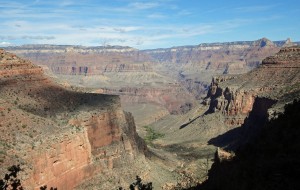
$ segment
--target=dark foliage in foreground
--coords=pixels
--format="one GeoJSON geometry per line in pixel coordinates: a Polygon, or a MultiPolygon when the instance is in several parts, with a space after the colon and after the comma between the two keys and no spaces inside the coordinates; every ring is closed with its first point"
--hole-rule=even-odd
{"type": "Polygon", "coordinates": [[[14,165],[8,168],[9,173],[5,174],[5,176],[4,178],[0,180],[0,190],[23,190],[23,188],[21,184],[20,179],[18,179],[17,175],[21,170],[20,166],[18,165],[14,165]]]}
{"type": "MultiPolygon", "coordinates": [[[[41,187],[40,186],[40,190],[47,190],[47,185],[45,185],[41,187]]],[[[50,190],[57,190],[57,188],[55,188],[51,187],[50,190]]]]}
{"type": "MultiPolygon", "coordinates": [[[[132,183],[129,187],[130,190],[137,190],[135,189],[142,190],[151,190],[153,189],[152,184],[152,182],[146,183],[145,184],[143,183],[141,178],[138,176],[136,176],[136,181],[132,183]]],[[[126,190],[122,187],[119,187],[119,190],[126,190]]]]}

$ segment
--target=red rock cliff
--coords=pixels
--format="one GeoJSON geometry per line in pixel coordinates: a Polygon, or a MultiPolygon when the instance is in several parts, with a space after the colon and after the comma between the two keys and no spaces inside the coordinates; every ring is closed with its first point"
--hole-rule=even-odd
{"type": "Polygon", "coordinates": [[[133,118],[131,114],[123,112],[119,96],[94,94],[68,90],[56,85],[45,77],[41,69],[27,61],[22,60],[12,54],[0,50],[0,97],[1,107],[0,125],[1,129],[0,138],[1,146],[5,142],[3,149],[5,154],[1,162],[1,175],[5,173],[5,168],[13,164],[20,164],[23,169],[21,176],[23,186],[27,189],[38,189],[43,185],[50,187],[56,187],[61,190],[72,189],[86,180],[101,172],[115,168],[134,167],[134,159],[143,155],[147,151],[144,141],[137,135],[133,118]]]}
{"type": "Polygon", "coordinates": [[[227,75],[213,78],[208,94],[209,99],[206,100],[210,103],[209,112],[221,112],[225,117],[225,124],[235,126],[239,126],[244,123],[244,119],[248,116],[249,112],[253,110],[253,106],[256,100],[260,97],[265,97],[263,102],[259,104],[266,107],[260,109],[267,111],[276,101],[288,101],[285,95],[292,92],[297,92],[299,89],[300,76],[299,78],[300,66],[300,60],[299,47],[287,47],[282,49],[274,56],[269,57],[264,60],[262,66],[246,74],[233,76],[227,75]],[[289,89],[289,91],[285,90],[289,89]]]}

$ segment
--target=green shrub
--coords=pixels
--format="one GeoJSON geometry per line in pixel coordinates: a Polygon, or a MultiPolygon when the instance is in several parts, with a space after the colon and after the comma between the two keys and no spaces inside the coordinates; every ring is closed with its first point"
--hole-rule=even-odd
{"type": "Polygon", "coordinates": [[[153,145],[152,142],[157,139],[160,138],[164,137],[165,135],[161,133],[156,132],[155,130],[148,126],[144,126],[145,129],[147,133],[144,140],[145,140],[147,144],[152,145],[153,145]]]}

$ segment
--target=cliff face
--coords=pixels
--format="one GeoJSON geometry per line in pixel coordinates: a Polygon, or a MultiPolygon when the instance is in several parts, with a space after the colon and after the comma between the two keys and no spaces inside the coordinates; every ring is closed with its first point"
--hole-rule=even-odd
{"type": "Polygon", "coordinates": [[[257,67],[265,57],[272,55],[279,51],[280,47],[285,45],[288,46],[293,45],[290,41],[283,44],[277,44],[265,38],[263,38],[256,41],[248,41],[219,43],[201,44],[197,46],[186,46],[163,49],[149,50],[145,50],[144,52],[150,55],[160,62],[165,63],[170,63],[174,64],[185,65],[196,70],[201,68],[207,70],[218,71],[222,73],[234,74],[248,71],[249,69],[257,67]]]}
{"type": "Polygon", "coordinates": [[[1,113],[0,118],[0,142],[2,150],[1,155],[1,176],[3,176],[6,167],[19,163],[24,170],[21,174],[21,182],[26,189],[38,189],[43,185],[53,186],[59,189],[72,189],[86,180],[101,172],[115,168],[124,168],[129,167],[134,168],[134,160],[138,157],[142,157],[147,150],[144,141],[137,135],[133,118],[130,114],[122,111],[119,96],[86,93],[67,90],[53,83],[44,76],[41,68],[19,58],[14,55],[0,50],[0,107],[1,113]]]}
{"type": "Polygon", "coordinates": [[[297,189],[300,184],[297,175],[300,168],[299,162],[300,156],[298,152],[300,145],[298,136],[300,133],[300,129],[298,124],[300,115],[300,103],[299,100],[285,106],[285,112],[275,119],[271,121],[267,122],[266,126],[262,127],[262,132],[252,143],[244,146],[237,151],[235,157],[221,162],[217,160],[213,165],[209,172],[208,180],[197,187],[189,188],[192,189],[273,189],[286,189],[290,190],[297,189]]]}
{"type": "Polygon", "coordinates": [[[226,118],[225,123],[228,125],[238,126],[244,123],[244,119],[248,116],[251,111],[256,113],[258,115],[264,115],[268,118],[267,110],[277,102],[284,105],[284,102],[288,102],[299,96],[299,86],[300,78],[299,74],[300,68],[300,53],[299,55],[300,48],[296,46],[292,47],[287,47],[282,49],[274,56],[269,57],[265,59],[260,67],[246,74],[242,75],[222,77],[217,77],[213,78],[208,94],[208,98],[205,103],[210,103],[209,112],[221,112],[226,118]],[[289,93],[294,93],[295,97],[290,97],[289,93]],[[256,108],[259,104],[260,108],[256,108]]]}
{"type": "Polygon", "coordinates": [[[74,128],[70,131],[46,137],[41,144],[34,143],[35,149],[27,152],[26,160],[32,160],[32,162],[27,161],[26,166],[30,165],[30,169],[24,171],[28,172],[24,180],[24,186],[37,189],[42,185],[46,185],[56,187],[60,189],[72,189],[86,180],[107,170],[111,170],[115,168],[126,168],[133,165],[134,159],[146,151],[146,147],[144,143],[137,135],[135,131],[133,119],[129,114],[124,114],[122,110],[115,110],[98,114],[94,114],[84,121],[70,119],[69,124],[74,128]]]}

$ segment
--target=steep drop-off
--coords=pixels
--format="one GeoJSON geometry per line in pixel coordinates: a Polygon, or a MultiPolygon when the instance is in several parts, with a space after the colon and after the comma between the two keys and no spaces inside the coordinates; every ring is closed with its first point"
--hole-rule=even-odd
{"type": "MultiPolygon", "coordinates": [[[[41,68],[19,58],[13,54],[0,50],[0,133],[1,151],[0,155],[1,161],[0,173],[2,177],[7,167],[14,164],[20,164],[22,169],[21,178],[23,186],[27,189],[38,189],[43,185],[53,186],[59,189],[72,189],[95,175],[99,175],[102,172],[116,168],[131,168],[134,172],[134,161],[140,157],[143,161],[144,154],[147,150],[143,140],[137,135],[133,118],[130,114],[122,110],[119,97],[112,95],[104,95],[81,92],[76,92],[62,88],[45,77],[41,68]]],[[[126,180],[122,180],[126,184],[126,180]]]]}
{"type": "Polygon", "coordinates": [[[225,124],[235,126],[240,126],[251,111],[261,112],[256,115],[263,115],[270,116],[266,113],[261,113],[267,111],[273,104],[278,103],[274,108],[278,109],[287,102],[291,101],[299,95],[300,71],[300,49],[297,45],[293,47],[283,48],[274,56],[269,57],[265,59],[260,67],[246,74],[233,76],[219,77],[214,78],[208,93],[210,107],[208,112],[221,112],[226,117],[225,124]],[[260,102],[256,104],[261,107],[253,110],[256,101],[260,102]]]}

